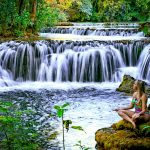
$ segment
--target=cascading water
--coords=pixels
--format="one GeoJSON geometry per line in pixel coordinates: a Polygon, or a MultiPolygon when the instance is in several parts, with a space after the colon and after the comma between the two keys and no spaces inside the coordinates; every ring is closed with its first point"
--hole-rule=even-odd
{"type": "MultiPolygon", "coordinates": [[[[106,29],[108,28],[100,29],[94,29],[87,27],[89,28],[73,28],[75,27],[65,28],[67,27],[62,28],[58,27],[59,28],[51,28],[43,29],[42,32],[45,33],[52,33],[67,34],[83,35],[91,35],[106,36],[132,36],[137,34],[138,30],[139,29],[130,29],[130,28],[125,30],[123,29],[106,29]]],[[[145,36],[144,35],[142,32],[138,34],[141,36],[145,36]]]]}
{"type": "Polygon", "coordinates": [[[142,52],[142,53],[139,59],[138,70],[139,68],[139,74],[138,78],[148,80],[146,81],[150,83],[150,44],[147,46],[146,46],[142,52]]]}
{"type": "Polygon", "coordinates": [[[63,82],[61,81],[92,82],[117,81],[121,80],[120,76],[116,77],[116,72],[121,68],[128,66],[136,66],[138,59],[143,48],[146,44],[140,41],[121,43],[123,42],[112,42],[90,41],[83,41],[85,42],[77,41],[38,41],[29,43],[27,42],[8,42],[0,44],[0,61],[1,71],[2,77],[11,77],[10,79],[21,81],[56,81],[63,82]],[[5,76],[2,70],[3,70],[8,73],[5,76]]]}

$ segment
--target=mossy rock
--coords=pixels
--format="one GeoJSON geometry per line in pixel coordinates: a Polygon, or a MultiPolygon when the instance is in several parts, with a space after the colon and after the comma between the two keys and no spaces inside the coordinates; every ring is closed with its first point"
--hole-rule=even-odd
{"type": "Polygon", "coordinates": [[[117,91],[122,92],[128,93],[132,93],[132,90],[133,84],[135,80],[134,78],[128,75],[124,75],[123,80],[119,86],[120,87],[116,89],[117,91]]]}
{"type": "Polygon", "coordinates": [[[136,133],[129,130],[115,130],[111,127],[106,129],[106,128],[98,130],[95,134],[95,139],[97,143],[97,149],[100,150],[141,150],[141,149],[145,150],[149,150],[150,148],[150,138],[148,137],[139,137],[136,133]]]}
{"type": "Polygon", "coordinates": [[[122,120],[119,121],[119,122],[112,124],[112,126],[111,127],[115,130],[121,130],[126,129],[133,130],[133,128],[132,124],[126,121],[122,120]]]}
{"type": "MultiPolygon", "coordinates": [[[[137,129],[135,130],[137,135],[140,136],[145,136],[150,137],[150,121],[145,123],[138,121],[137,124],[137,129]]],[[[113,124],[111,127],[115,130],[129,130],[133,131],[134,130],[132,124],[126,121],[122,120],[118,122],[113,124]]]]}
{"type": "MultiPolygon", "coordinates": [[[[136,79],[135,79],[129,75],[125,75],[124,74],[123,79],[120,85],[119,86],[116,90],[116,91],[123,92],[130,94],[133,93],[133,88],[132,90],[133,84],[134,83],[136,79]]],[[[145,91],[148,96],[150,96],[150,84],[149,86],[146,82],[142,81],[145,83],[145,91]]]]}

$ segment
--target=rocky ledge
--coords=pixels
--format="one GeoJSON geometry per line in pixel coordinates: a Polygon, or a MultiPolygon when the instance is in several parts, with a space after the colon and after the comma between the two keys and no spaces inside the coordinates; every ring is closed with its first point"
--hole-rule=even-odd
{"type": "MultiPolygon", "coordinates": [[[[128,94],[130,94],[134,91],[132,91],[133,84],[136,79],[135,79],[132,77],[128,75],[124,75],[123,80],[119,86],[116,90],[120,92],[124,92],[128,94]]],[[[150,96],[150,85],[147,85],[149,84],[143,81],[145,84],[145,91],[148,96],[150,96]]]]}
{"type": "Polygon", "coordinates": [[[138,129],[136,130],[133,129],[131,124],[125,121],[122,120],[117,123],[113,124],[110,128],[103,128],[98,130],[95,134],[95,139],[97,143],[97,149],[100,150],[143,150],[149,150],[150,148],[150,122],[141,124],[138,125],[138,129]]]}
{"type": "MultiPolygon", "coordinates": [[[[117,123],[114,123],[111,127],[107,128],[103,128],[98,130],[95,134],[95,139],[97,143],[97,149],[100,150],[142,150],[149,150],[150,148],[150,121],[146,123],[142,122],[141,121],[137,123],[137,127],[136,131],[135,128],[134,130],[131,124],[123,120],[122,120],[117,123]]],[[[128,94],[131,94],[132,92],[132,87],[135,80],[133,77],[126,75],[123,78],[123,80],[119,87],[119,88],[116,89],[117,91],[124,92],[128,94]]],[[[146,82],[145,84],[145,89],[148,96],[150,96],[150,87],[146,82]]]]}

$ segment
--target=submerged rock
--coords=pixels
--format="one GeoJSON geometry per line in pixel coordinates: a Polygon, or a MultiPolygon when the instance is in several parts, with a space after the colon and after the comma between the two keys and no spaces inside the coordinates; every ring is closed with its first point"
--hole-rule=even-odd
{"type": "Polygon", "coordinates": [[[97,149],[100,150],[142,150],[140,149],[149,150],[150,148],[150,122],[138,125],[138,129],[137,130],[133,130],[133,128],[131,124],[125,121],[122,120],[117,123],[113,124],[112,126],[108,128],[104,128],[99,130],[95,133],[95,139],[97,143],[97,149]]]}

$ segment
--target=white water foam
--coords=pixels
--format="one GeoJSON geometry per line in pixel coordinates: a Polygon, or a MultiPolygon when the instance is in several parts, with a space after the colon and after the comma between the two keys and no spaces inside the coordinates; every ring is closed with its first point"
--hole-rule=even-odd
{"type": "Polygon", "coordinates": [[[44,33],[39,33],[40,36],[48,39],[57,40],[63,40],[78,41],[90,41],[94,40],[101,41],[116,41],[131,40],[141,40],[146,39],[146,37],[142,37],[140,33],[138,36],[138,34],[134,36],[98,36],[86,35],[82,35],[66,34],[60,34],[44,33]]]}
{"type": "Polygon", "coordinates": [[[88,83],[76,82],[16,82],[12,81],[13,83],[13,85],[12,86],[8,86],[0,87],[0,92],[6,91],[23,90],[31,90],[36,91],[42,89],[48,89],[46,90],[55,89],[60,89],[68,91],[67,90],[82,88],[86,87],[90,87],[98,89],[114,89],[118,87],[120,83],[120,82],[115,83],[113,82],[108,82],[96,83],[92,82],[88,83]]]}

